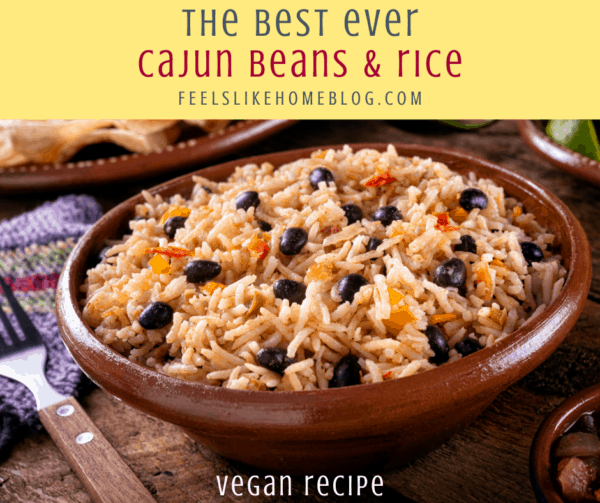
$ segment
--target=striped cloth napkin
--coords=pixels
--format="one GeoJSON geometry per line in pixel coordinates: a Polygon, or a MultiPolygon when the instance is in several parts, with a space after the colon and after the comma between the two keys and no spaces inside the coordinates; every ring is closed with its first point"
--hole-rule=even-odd
{"type": "MultiPolygon", "coordinates": [[[[91,385],[68,353],[60,337],[57,325],[54,306],[55,288],[65,260],[77,241],[101,216],[101,208],[95,200],[88,196],[62,196],[55,201],[46,203],[34,210],[9,220],[0,221],[0,273],[38,330],[48,349],[48,358],[46,366],[46,378],[58,392],[67,395],[75,395],[91,385]]],[[[7,456],[10,447],[29,431],[41,429],[33,394],[22,384],[0,376],[0,457],[7,456]]],[[[19,326],[4,296],[0,296],[0,309],[3,309],[15,330],[19,333],[19,326]]],[[[8,338],[5,327],[0,323],[0,337],[8,338]]]]}

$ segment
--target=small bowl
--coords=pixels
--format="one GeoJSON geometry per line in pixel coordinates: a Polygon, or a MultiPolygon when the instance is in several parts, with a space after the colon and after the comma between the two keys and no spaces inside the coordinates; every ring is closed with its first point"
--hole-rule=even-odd
{"type": "MultiPolygon", "coordinates": [[[[79,305],[81,287],[87,269],[107,238],[119,237],[128,231],[128,221],[133,217],[135,205],[144,201],[141,195],[129,199],[103,216],[78,243],[67,260],[59,281],[56,298],[58,323],[64,342],[79,365],[99,386],[128,404],[150,415],[179,426],[192,438],[223,456],[266,470],[287,474],[363,473],[403,464],[438,446],[475,419],[501,392],[542,363],[561,343],[575,323],[583,307],[591,281],[591,260],[589,244],[582,227],[566,206],[555,196],[529,179],[478,157],[442,148],[396,144],[399,155],[434,159],[463,174],[472,173],[495,180],[510,195],[524,202],[527,210],[535,213],[540,222],[554,233],[569,273],[562,292],[542,314],[497,344],[460,360],[421,374],[401,379],[336,389],[295,392],[277,392],[234,390],[178,380],[131,362],[98,340],[83,319],[79,305]]],[[[269,162],[276,166],[309,156],[314,147],[228,162],[196,173],[215,181],[225,180],[239,164],[269,162]]],[[[153,188],[149,192],[167,197],[179,193],[187,197],[193,188],[192,173],[153,188]]],[[[355,151],[363,148],[386,149],[388,144],[351,144],[355,151]]],[[[343,147],[337,145],[318,149],[343,147]]]]}
{"type": "Polygon", "coordinates": [[[553,481],[551,473],[551,451],[556,442],[577,420],[581,416],[586,413],[594,413],[600,411],[600,383],[578,393],[566,400],[553,411],[542,423],[535,436],[530,453],[530,478],[536,498],[539,503],[565,503],[553,481]]]}
{"type": "Polygon", "coordinates": [[[532,150],[559,168],[572,175],[596,185],[600,187],[600,163],[568,148],[559,144],[553,140],[545,133],[543,121],[519,120],[518,125],[519,131],[522,137],[532,150]]]}

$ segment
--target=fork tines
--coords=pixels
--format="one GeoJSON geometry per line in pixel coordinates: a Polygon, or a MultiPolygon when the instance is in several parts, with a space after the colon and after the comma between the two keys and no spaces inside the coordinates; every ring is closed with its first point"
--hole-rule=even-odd
{"type": "Polygon", "coordinates": [[[0,275],[0,286],[15,316],[24,336],[24,340],[19,337],[0,305],[0,319],[5,327],[12,345],[8,345],[4,339],[0,336],[0,357],[31,347],[37,346],[43,344],[42,339],[38,331],[33,324],[30,319],[17,300],[12,291],[0,275]]]}

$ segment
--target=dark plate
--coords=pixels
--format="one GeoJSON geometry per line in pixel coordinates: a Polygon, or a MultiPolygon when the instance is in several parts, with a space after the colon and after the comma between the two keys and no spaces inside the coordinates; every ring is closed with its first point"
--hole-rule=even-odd
{"type": "Polygon", "coordinates": [[[132,181],[198,164],[212,161],[260,141],[293,124],[293,120],[249,120],[235,123],[218,133],[210,134],[180,142],[161,150],[148,154],[131,153],[113,157],[51,165],[27,165],[8,168],[4,171],[0,171],[0,194],[28,193],[55,190],[68,190],[93,185],[100,185],[118,181],[132,181]]]}

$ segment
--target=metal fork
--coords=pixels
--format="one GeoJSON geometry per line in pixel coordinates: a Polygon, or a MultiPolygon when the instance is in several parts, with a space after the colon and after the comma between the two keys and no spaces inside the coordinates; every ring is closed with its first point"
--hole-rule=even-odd
{"type": "Polygon", "coordinates": [[[0,375],[19,381],[30,389],[34,395],[41,420],[50,435],[68,460],[94,501],[101,503],[117,503],[130,502],[155,503],[155,501],[141,482],[120,457],[73,397],[65,396],[55,391],[45,377],[44,368],[48,353],[39,333],[13,294],[11,289],[0,275],[0,286],[15,316],[25,339],[20,339],[0,305],[0,320],[8,332],[9,342],[0,337],[0,375]]]}

